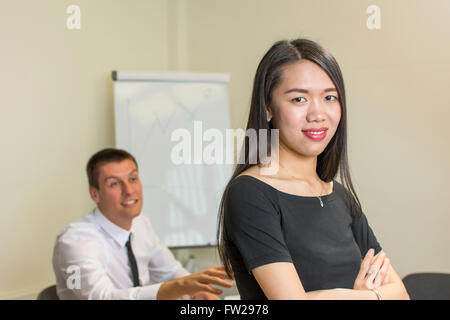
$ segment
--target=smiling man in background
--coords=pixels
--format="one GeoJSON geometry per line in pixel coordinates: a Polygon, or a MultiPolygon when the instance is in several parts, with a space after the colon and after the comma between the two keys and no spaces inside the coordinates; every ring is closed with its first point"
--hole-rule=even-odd
{"type": "Polygon", "coordinates": [[[211,286],[216,285],[228,288],[233,285],[224,279],[229,279],[222,267],[216,266],[191,275],[173,256],[167,247],[163,245],[152,228],[150,221],[141,213],[143,202],[142,184],[139,177],[137,162],[133,156],[124,150],[110,148],[102,150],[93,155],[87,165],[90,195],[97,206],[90,214],[64,228],[58,236],[54,247],[53,264],[57,285],[57,293],[60,299],[175,299],[192,297],[196,299],[218,299],[217,295],[223,291],[211,286]],[[151,278],[156,284],[149,284],[151,278]]]}

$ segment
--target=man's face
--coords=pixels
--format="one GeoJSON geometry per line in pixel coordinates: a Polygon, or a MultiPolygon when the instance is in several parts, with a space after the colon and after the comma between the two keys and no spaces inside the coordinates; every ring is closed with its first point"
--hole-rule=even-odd
{"type": "Polygon", "coordinates": [[[131,227],[132,219],[139,215],[142,209],[143,201],[142,186],[135,163],[131,160],[127,159],[119,162],[111,162],[103,165],[99,168],[98,189],[94,187],[90,186],[89,190],[92,198],[96,203],[101,212],[112,222],[128,231],[131,227]]]}

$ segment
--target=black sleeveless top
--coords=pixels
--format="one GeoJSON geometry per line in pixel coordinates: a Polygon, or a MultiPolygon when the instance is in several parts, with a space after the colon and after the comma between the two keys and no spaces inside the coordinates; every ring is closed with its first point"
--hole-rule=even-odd
{"type": "Polygon", "coordinates": [[[293,195],[279,191],[268,184],[251,176],[243,175],[234,179],[230,185],[225,204],[224,221],[226,243],[241,299],[246,300],[267,299],[251,272],[256,267],[275,262],[293,262],[306,292],[323,289],[342,288],[352,288],[360,267],[362,259],[370,248],[375,249],[375,254],[382,250],[363,213],[360,219],[354,221],[350,205],[345,197],[344,188],[339,182],[333,180],[334,189],[332,193],[321,197],[325,207],[321,206],[318,198],[293,195]]]}

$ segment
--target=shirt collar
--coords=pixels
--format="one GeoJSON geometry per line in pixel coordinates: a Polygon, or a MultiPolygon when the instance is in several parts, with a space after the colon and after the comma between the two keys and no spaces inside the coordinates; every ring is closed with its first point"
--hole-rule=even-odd
{"type": "Polygon", "coordinates": [[[93,215],[95,220],[101,228],[117,242],[119,246],[124,247],[129,238],[131,232],[124,229],[118,226],[105,217],[101,211],[95,207],[93,215]]]}

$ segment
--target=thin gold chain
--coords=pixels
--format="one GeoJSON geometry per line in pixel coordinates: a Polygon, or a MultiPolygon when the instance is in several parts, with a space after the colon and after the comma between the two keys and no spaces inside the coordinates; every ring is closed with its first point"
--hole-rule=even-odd
{"type": "Polygon", "coordinates": [[[293,178],[300,181],[305,183],[308,188],[313,196],[318,198],[320,202],[322,208],[324,206],[323,203],[321,196],[322,198],[323,185],[321,185],[321,189],[320,194],[319,196],[315,196],[314,193],[309,186],[305,179],[301,179],[295,176],[285,167],[279,163],[280,166],[293,178]]]}

